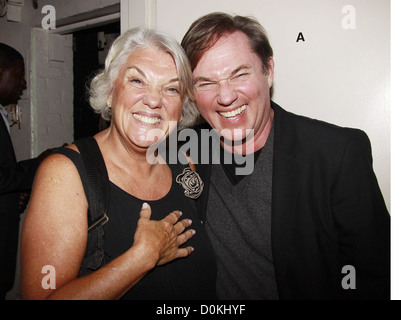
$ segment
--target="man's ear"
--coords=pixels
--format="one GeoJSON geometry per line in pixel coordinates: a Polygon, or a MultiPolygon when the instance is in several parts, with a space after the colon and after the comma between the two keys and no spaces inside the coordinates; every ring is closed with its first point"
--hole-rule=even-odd
{"type": "Polygon", "coordinates": [[[0,67],[0,82],[3,76],[3,74],[5,70],[4,68],[0,67]]]}
{"type": "Polygon", "coordinates": [[[272,57],[269,57],[267,64],[268,68],[266,75],[268,78],[269,86],[270,88],[273,84],[274,76],[274,61],[272,57]]]}

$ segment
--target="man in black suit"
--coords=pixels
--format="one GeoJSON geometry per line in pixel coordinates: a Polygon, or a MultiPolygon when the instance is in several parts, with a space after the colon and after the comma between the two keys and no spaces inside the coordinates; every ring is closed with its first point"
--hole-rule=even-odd
{"type": "Polygon", "coordinates": [[[390,299],[390,218],[373,170],[370,143],[366,134],[359,130],[343,128],[290,113],[271,101],[274,70],[273,51],[263,28],[255,19],[218,13],[203,16],[193,23],[183,39],[182,44],[187,53],[193,70],[195,101],[201,114],[211,127],[220,132],[220,152],[227,154],[249,155],[254,162],[253,173],[242,177],[237,174],[238,165],[225,162],[217,165],[198,165],[198,171],[205,183],[205,189],[200,200],[205,226],[214,247],[218,261],[217,292],[220,299],[390,299]]]}
{"type": "Polygon", "coordinates": [[[9,132],[10,130],[4,107],[8,105],[17,103],[26,87],[24,59],[20,53],[6,44],[0,43],[0,222],[0,300],[5,298],[7,292],[12,288],[14,280],[15,274],[19,229],[20,213],[24,208],[24,197],[31,188],[36,170],[39,164],[41,158],[45,157],[51,150],[46,151],[38,158],[17,162],[9,132]]]}

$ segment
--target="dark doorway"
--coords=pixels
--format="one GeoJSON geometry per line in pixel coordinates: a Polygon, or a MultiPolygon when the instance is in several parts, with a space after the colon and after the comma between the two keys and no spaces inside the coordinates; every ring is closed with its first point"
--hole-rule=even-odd
{"type": "Polygon", "coordinates": [[[111,24],[79,31],[73,34],[74,44],[74,136],[74,140],[94,135],[108,126],[108,123],[101,119],[100,115],[96,114],[90,106],[88,99],[87,90],[91,80],[98,70],[104,67],[104,59],[114,39],[120,35],[120,23],[116,22],[111,24]]]}

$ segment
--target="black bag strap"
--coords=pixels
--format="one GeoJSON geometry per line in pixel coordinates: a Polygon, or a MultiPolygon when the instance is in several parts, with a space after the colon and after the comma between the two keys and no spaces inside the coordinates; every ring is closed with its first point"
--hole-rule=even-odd
{"type": "Polygon", "coordinates": [[[103,225],[108,222],[107,210],[109,201],[109,180],[107,170],[100,150],[96,140],[92,137],[77,140],[75,143],[80,153],[85,168],[86,174],[88,209],[88,241],[85,256],[81,268],[79,276],[88,274],[100,268],[104,263],[104,251],[103,246],[105,233],[104,235],[103,225]]]}

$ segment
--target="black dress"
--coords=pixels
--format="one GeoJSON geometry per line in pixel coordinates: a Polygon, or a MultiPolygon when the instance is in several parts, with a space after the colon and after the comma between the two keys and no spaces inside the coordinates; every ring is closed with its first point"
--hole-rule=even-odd
{"type": "MultiPolygon", "coordinates": [[[[156,267],[131,289],[126,293],[122,299],[133,300],[207,300],[216,299],[215,287],[216,265],[214,253],[204,227],[199,217],[194,200],[184,196],[184,190],[176,181],[176,177],[182,173],[185,167],[181,164],[169,165],[173,175],[171,189],[162,199],[154,201],[142,200],[135,197],[121,189],[110,181],[110,200],[108,210],[109,221],[104,225],[105,237],[104,247],[106,264],[125,252],[132,246],[142,204],[146,201],[151,207],[152,213],[151,220],[161,220],[176,209],[183,213],[182,219],[191,219],[193,222],[190,228],[196,230],[196,234],[186,243],[182,247],[191,246],[196,250],[188,257],[175,260],[165,265],[156,267]]],[[[76,164],[76,160],[70,158],[75,164],[78,170],[82,170],[82,164],[76,164]]]]}

